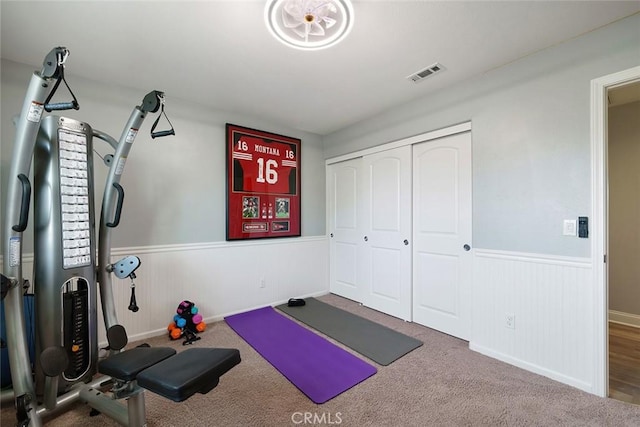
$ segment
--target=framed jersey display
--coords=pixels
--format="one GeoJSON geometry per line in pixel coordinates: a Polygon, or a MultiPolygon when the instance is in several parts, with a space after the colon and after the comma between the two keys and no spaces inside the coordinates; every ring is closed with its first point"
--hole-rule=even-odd
{"type": "Polygon", "coordinates": [[[300,218],[301,214],[300,187],[300,161],[301,139],[288,137],[226,123],[227,155],[227,211],[226,240],[301,236],[300,218]]]}

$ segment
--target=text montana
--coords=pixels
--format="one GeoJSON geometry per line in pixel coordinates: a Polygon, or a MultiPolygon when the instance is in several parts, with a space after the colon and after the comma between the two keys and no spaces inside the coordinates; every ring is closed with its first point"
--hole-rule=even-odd
{"type": "Polygon", "coordinates": [[[277,148],[269,147],[256,144],[254,147],[255,152],[262,153],[264,153],[276,156],[280,156],[279,149],[277,148]]]}

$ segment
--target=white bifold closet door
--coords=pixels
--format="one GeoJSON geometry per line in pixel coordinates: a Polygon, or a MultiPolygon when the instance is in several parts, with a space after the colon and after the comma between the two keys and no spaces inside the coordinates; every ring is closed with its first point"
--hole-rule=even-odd
{"type": "Polygon", "coordinates": [[[413,321],[465,340],[470,338],[472,261],[471,243],[472,213],[472,193],[471,132],[466,132],[414,145],[413,162],[413,232],[414,239],[413,268],[413,321]]]}

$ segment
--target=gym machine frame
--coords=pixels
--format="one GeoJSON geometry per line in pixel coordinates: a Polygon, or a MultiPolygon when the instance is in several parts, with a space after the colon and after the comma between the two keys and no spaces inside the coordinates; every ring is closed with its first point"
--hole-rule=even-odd
{"type": "Polygon", "coordinates": [[[111,272],[121,279],[129,277],[131,281],[130,310],[137,311],[133,282],[140,260],[133,255],[111,264],[111,231],[119,224],[125,192],[119,183],[129,151],[147,114],[163,109],[151,129],[152,138],[174,135],[173,129],[154,132],[159,120],[164,113],[164,93],[154,90],[147,94],[140,105],[134,108],[118,141],[82,122],[52,115],[42,118],[44,112],[79,109],[79,105],[64,78],[64,66],[70,51],[63,47],[56,47],[46,57],[41,71],[33,73],[18,121],[9,177],[3,231],[3,298],[13,393],[19,426],[41,426],[43,418],[54,415],[79,399],[125,426],[137,427],[146,425],[143,387],[176,401],[183,401],[195,392],[206,393],[217,385],[219,377],[241,361],[236,349],[194,349],[175,355],[175,350],[168,348],[138,348],[121,352],[127,343],[126,330],[118,323],[112,289],[111,272]],[[23,303],[22,236],[27,227],[31,190],[28,175],[34,158],[34,276],[36,347],[35,373],[30,362],[23,303]],[[94,137],[107,142],[114,150],[114,154],[105,156],[104,161],[109,168],[104,191],[96,251],[92,151],[94,137]],[[98,284],[110,355],[99,363],[97,335],[97,300],[98,284]],[[193,363],[208,351],[214,360],[198,371],[167,380],[164,372],[179,364],[193,363]],[[71,102],[49,103],[62,80],[73,97],[71,102]],[[92,379],[99,372],[105,375],[92,379]],[[117,399],[127,399],[125,405],[117,399]],[[188,390],[185,383],[193,384],[188,390]]]}

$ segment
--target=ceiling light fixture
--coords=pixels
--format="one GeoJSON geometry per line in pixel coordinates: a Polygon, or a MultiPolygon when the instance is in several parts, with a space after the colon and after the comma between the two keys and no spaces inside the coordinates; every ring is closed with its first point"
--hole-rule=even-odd
{"type": "Polygon", "coordinates": [[[354,21],[352,4],[350,0],[267,0],[265,8],[265,19],[268,29],[278,40],[291,47],[306,50],[314,50],[326,48],[334,45],[346,37],[351,30],[354,21]]]}

